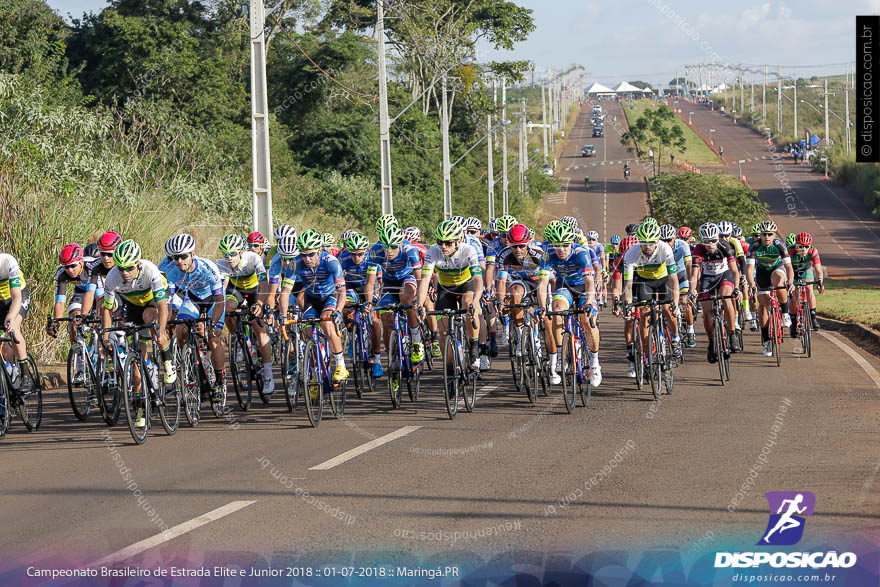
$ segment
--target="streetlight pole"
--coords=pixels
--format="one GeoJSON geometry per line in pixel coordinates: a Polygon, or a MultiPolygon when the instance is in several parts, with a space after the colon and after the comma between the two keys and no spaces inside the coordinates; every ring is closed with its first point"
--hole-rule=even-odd
{"type": "MultiPolygon", "coordinates": [[[[829,94],[828,89],[828,82],[826,77],[824,84],[824,109],[825,131],[826,148],[827,150],[830,138],[829,133],[828,100],[828,96],[834,94],[829,94]]],[[[827,171],[826,174],[827,177],[827,171]]]]}
{"type": "MultiPolygon", "coordinates": [[[[501,132],[502,144],[502,208],[504,216],[508,214],[509,185],[508,170],[508,145],[506,127],[504,127],[501,132]]],[[[506,110],[506,78],[502,78],[502,121],[507,121],[506,110]]]]}
{"type": "Polygon", "coordinates": [[[387,95],[387,82],[384,29],[384,0],[377,0],[377,23],[376,32],[378,47],[379,88],[380,138],[380,154],[381,184],[382,188],[381,201],[382,214],[393,214],[393,208],[390,141],[388,104],[387,95]]]}
{"type": "Polygon", "coordinates": [[[518,171],[519,175],[519,188],[520,194],[524,194],[525,190],[525,154],[527,138],[526,129],[525,98],[521,98],[520,103],[520,122],[519,145],[519,167],[518,171]]]}
{"type": "Polygon", "coordinates": [[[798,119],[798,113],[797,82],[797,78],[795,73],[794,80],[794,95],[793,108],[794,126],[793,128],[794,132],[794,136],[797,137],[799,132],[798,119]]]}
{"type": "Polygon", "coordinates": [[[778,79],[778,85],[777,108],[777,132],[781,133],[782,129],[782,82],[781,69],[778,69],[777,73],[778,79]]]}
{"type": "Polygon", "coordinates": [[[264,22],[264,8],[262,0],[250,0],[249,5],[250,53],[250,62],[252,150],[252,208],[254,229],[267,235],[273,233],[269,128],[269,119],[266,76],[264,22]]]}
{"type": "Polygon", "coordinates": [[[495,217],[494,175],[493,152],[493,138],[494,130],[492,124],[492,117],[490,113],[487,117],[488,121],[488,163],[488,213],[490,222],[495,217]]]}
{"type": "Polygon", "coordinates": [[[847,144],[847,155],[849,155],[851,150],[850,139],[850,130],[849,107],[849,90],[848,86],[845,90],[845,102],[846,106],[845,115],[846,138],[847,144]]]}
{"type": "Polygon", "coordinates": [[[447,99],[447,75],[444,71],[441,82],[442,103],[441,108],[442,158],[443,172],[444,218],[448,219],[452,214],[451,172],[449,152],[448,122],[447,99]]]}
{"type": "Polygon", "coordinates": [[[764,77],[762,89],[762,122],[766,122],[766,94],[767,72],[767,66],[765,65],[764,77]]]}
{"type": "Polygon", "coordinates": [[[543,145],[543,152],[545,163],[548,158],[548,137],[547,120],[546,101],[545,90],[546,82],[542,82],[542,123],[543,145]]]}

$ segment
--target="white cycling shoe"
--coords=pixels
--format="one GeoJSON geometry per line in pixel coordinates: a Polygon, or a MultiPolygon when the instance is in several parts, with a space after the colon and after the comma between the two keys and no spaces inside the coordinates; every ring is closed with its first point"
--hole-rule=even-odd
{"type": "Polygon", "coordinates": [[[602,382],[601,367],[597,364],[591,368],[589,378],[590,385],[594,388],[599,386],[602,382]]]}
{"type": "Polygon", "coordinates": [[[561,384],[562,379],[560,375],[558,373],[552,372],[549,375],[549,379],[551,384],[553,385],[557,385],[561,384]]]}
{"type": "Polygon", "coordinates": [[[636,378],[636,372],[634,362],[630,362],[629,367],[626,374],[626,377],[631,378],[636,378]]]}
{"type": "Polygon", "coordinates": [[[790,316],[787,312],[782,314],[782,318],[783,326],[786,327],[791,327],[792,322],[790,316]]]}
{"type": "Polygon", "coordinates": [[[763,355],[767,357],[771,357],[773,356],[773,352],[770,341],[767,341],[763,343],[763,355]]]}

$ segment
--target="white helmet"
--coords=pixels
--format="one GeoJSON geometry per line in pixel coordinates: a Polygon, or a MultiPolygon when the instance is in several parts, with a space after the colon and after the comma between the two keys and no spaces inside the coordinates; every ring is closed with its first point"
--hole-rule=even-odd
{"type": "Polygon", "coordinates": [[[597,240],[599,239],[599,235],[597,231],[591,230],[586,233],[586,235],[587,239],[592,240],[597,240]]]}
{"type": "Polygon", "coordinates": [[[483,228],[480,219],[472,216],[465,219],[462,225],[465,230],[475,230],[479,231],[483,228]]]}
{"type": "Polygon", "coordinates": [[[195,240],[193,236],[183,233],[185,234],[179,234],[167,240],[164,247],[166,256],[172,257],[171,256],[187,254],[194,252],[195,248],[195,240]]]}
{"type": "Polygon", "coordinates": [[[451,220],[455,220],[456,221],[461,225],[463,225],[464,221],[464,217],[459,215],[454,215],[450,217],[451,220]]]}
{"type": "Polygon", "coordinates": [[[573,229],[578,227],[578,222],[576,218],[572,216],[565,216],[561,218],[562,222],[567,225],[573,229]]]}
{"type": "Polygon", "coordinates": [[[721,236],[728,237],[732,234],[733,230],[733,224],[729,221],[722,221],[717,224],[721,236]]]}
{"type": "Polygon", "coordinates": [[[341,234],[338,241],[344,244],[356,231],[352,229],[348,229],[341,234]]]}
{"type": "Polygon", "coordinates": [[[280,241],[280,239],[284,236],[292,234],[295,240],[297,234],[296,229],[289,225],[284,224],[277,227],[274,232],[273,235],[276,241],[280,241]]]}
{"type": "Polygon", "coordinates": [[[404,239],[405,239],[411,242],[419,242],[421,239],[421,232],[419,228],[415,226],[411,226],[404,229],[403,233],[404,239]]]}
{"type": "Polygon", "coordinates": [[[297,246],[297,238],[294,230],[294,234],[286,234],[279,239],[277,245],[277,252],[283,257],[292,257],[298,255],[299,253],[297,246]]]}
{"type": "Polygon", "coordinates": [[[665,224],[660,227],[660,240],[668,240],[676,238],[677,234],[677,231],[674,225],[669,224],[665,224]]]}
{"type": "Polygon", "coordinates": [[[704,223],[699,229],[699,233],[700,239],[704,241],[714,239],[719,239],[720,233],[718,225],[714,223],[704,223]]]}

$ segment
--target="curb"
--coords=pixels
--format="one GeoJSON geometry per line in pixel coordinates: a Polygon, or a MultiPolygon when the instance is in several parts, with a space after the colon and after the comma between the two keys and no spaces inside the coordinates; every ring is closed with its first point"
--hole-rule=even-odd
{"type": "Polygon", "coordinates": [[[834,319],[821,316],[817,316],[818,321],[823,329],[840,332],[845,334],[862,349],[874,354],[880,354],[880,331],[861,324],[841,321],[834,319]]]}

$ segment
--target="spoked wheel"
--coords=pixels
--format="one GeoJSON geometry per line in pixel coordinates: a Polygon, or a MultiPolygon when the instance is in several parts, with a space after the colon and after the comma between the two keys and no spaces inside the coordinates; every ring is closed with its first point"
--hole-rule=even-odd
{"type": "Polygon", "coordinates": [[[802,322],[803,326],[801,340],[804,351],[804,353],[808,358],[811,357],[811,334],[812,328],[810,315],[805,312],[802,322]]]}
{"type": "Polygon", "coordinates": [[[344,415],[345,404],[346,400],[346,390],[347,384],[346,380],[339,383],[333,383],[331,382],[329,394],[329,403],[332,411],[336,419],[342,419],[344,415]]]}
{"type": "Polygon", "coordinates": [[[781,338],[780,333],[782,326],[780,319],[779,310],[775,310],[771,315],[771,329],[770,333],[771,339],[771,346],[776,364],[777,367],[781,366],[781,354],[780,349],[781,345],[780,338],[781,338]]]}
{"type": "Polygon", "coordinates": [[[168,435],[172,435],[176,433],[180,422],[181,402],[181,388],[180,377],[177,382],[170,386],[166,386],[164,383],[160,382],[159,388],[156,392],[159,416],[163,427],[168,435]]]}
{"type": "Polygon", "coordinates": [[[514,385],[517,392],[521,392],[526,384],[525,379],[525,361],[523,360],[521,344],[519,344],[520,330],[511,321],[510,328],[509,344],[508,348],[514,385]],[[519,348],[521,357],[516,355],[517,348],[519,348]]]}
{"type": "Polygon", "coordinates": [[[674,369],[676,365],[672,355],[672,342],[665,333],[661,333],[661,340],[663,352],[662,356],[663,358],[661,366],[662,374],[662,381],[664,390],[667,395],[671,395],[674,385],[674,369]]]}
{"type": "Polygon", "coordinates": [[[450,419],[454,419],[457,413],[459,400],[461,379],[460,378],[461,367],[460,362],[456,347],[451,337],[447,336],[444,345],[444,350],[442,358],[444,366],[444,395],[447,411],[450,419]]]}
{"type": "Polygon", "coordinates": [[[725,334],[722,321],[715,319],[713,327],[713,338],[710,344],[713,344],[714,350],[717,360],[719,371],[719,375],[722,385],[726,385],[726,372],[724,364],[724,346],[723,342],[725,334]]]}
{"type": "Polygon", "coordinates": [[[295,346],[298,347],[299,343],[295,338],[293,342],[289,339],[284,339],[282,346],[282,353],[281,362],[282,380],[286,403],[288,411],[292,412],[295,410],[300,389],[301,379],[298,375],[298,370],[299,360],[295,346]]]}
{"type": "Polygon", "coordinates": [[[475,409],[476,395],[477,382],[479,378],[479,373],[471,371],[470,366],[473,358],[465,347],[459,347],[460,353],[462,372],[464,376],[462,380],[461,392],[467,413],[471,413],[475,409]]]}
{"type": "Polygon", "coordinates": [[[432,342],[428,330],[422,325],[420,325],[422,339],[424,346],[424,352],[425,358],[424,363],[429,371],[434,369],[434,357],[431,351],[432,342]]]}
{"type": "Polygon", "coordinates": [[[26,359],[32,379],[32,384],[30,389],[20,389],[16,407],[18,409],[21,420],[29,432],[38,430],[41,422],[42,414],[42,381],[35,362],[29,353],[26,359]]]}
{"type": "Polygon", "coordinates": [[[730,380],[730,352],[728,340],[729,340],[729,333],[726,329],[726,325],[722,318],[724,336],[720,342],[721,354],[719,357],[719,363],[723,366],[724,372],[724,379],[729,382],[730,380]]]}
{"type": "Polygon", "coordinates": [[[10,420],[10,406],[7,379],[5,375],[0,374],[0,439],[5,436],[9,426],[10,420]]]}
{"type": "Polygon", "coordinates": [[[402,396],[401,383],[401,362],[399,338],[399,332],[392,330],[390,334],[388,349],[388,365],[387,374],[388,389],[393,409],[400,408],[402,396]]]}
{"type": "Polygon", "coordinates": [[[67,358],[67,379],[68,393],[71,407],[76,418],[81,421],[85,421],[90,411],[92,398],[97,397],[95,393],[96,389],[94,382],[94,371],[90,369],[91,365],[81,344],[74,344],[69,350],[67,358]],[[77,369],[77,362],[81,363],[77,369]]]}
{"type": "Polygon", "coordinates": [[[233,381],[233,385],[240,408],[244,411],[248,410],[251,404],[252,394],[252,380],[251,363],[248,354],[246,344],[243,337],[234,336],[230,351],[230,369],[233,381]]]}
{"type": "Polygon", "coordinates": [[[590,365],[589,350],[587,345],[581,345],[580,352],[580,362],[581,368],[584,374],[584,380],[579,385],[579,393],[583,407],[587,407],[590,402],[592,391],[592,386],[590,382],[590,378],[584,366],[590,365]]]}
{"type": "Polygon", "coordinates": [[[365,370],[363,357],[365,356],[362,342],[361,341],[361,334],[359,326],[356,323],[353,328],[348,346],[351,352],[351,357],[353,366],[352,370],[354,377],[356,395],[359,399],[363,397],[363,391],[366,384],[366,380],[370,375],[369,371],[365,370]]]}
{"type": "Polygon", "coordinates": [[[96,377],[100,379],[99,384],[100,401],[103,419],[108,426],[114,426],[118,421],[121,411],[120,387],[119,376],[121,371],[121,367],[118,362],[115,350],[111,355],[99,360],[96,377]]]}
{"type": "MultiPolygon", "coordinates": [[[[740,350],[744,349],[744,339],[743,335],[745,324],[744,313],[741,307],[739,307],[736,315],[736,324],[735,335],[737,339],[740,350]]],[[[734,304],[736,308],[736,302],[734,299],[734,304]]]]}
{"type": "Polygon", "coordinates": [[[525,390],[530,403],[534,403],[537,398],[539,383],[539,359],[536,355],[536,351],[534,345],[533,333],[528,325],[524,325],[521,330],[521,350],[524,360],[523,365],[525,390]]]}
{"type": "Polygon", "coordinates": [[[200,420],[200,385],[196,355],[192,346],[188,344],[183,347],[180,355],[179,370],[179,383],[182,389],[184,413],[186,421],[191,428],[197,426],[200,420]]]}
{"type": "Polygon", "coordinates": [[[573,412],[576,406],[577,386],[577,378],[573,340],[570,332],[563,333],[562,344],[560,348],[562,353],[561,370],[561,379],[563,399],[565,408],[569,414],[573,412]]]}
{"type": "Polygon", "coordinates": [[[123,390],[123,402],[129,429],[133,439],[139,445],[145,442],[149,430],[150,414],[150,407],[149,402],[145,401],[146,383],[140,363],[134,354],[130,354],[126,357],[123,367],[121,382],[123,390]],[[140,381],[140,391],[135,393],[135,377],[140,381]]]}
{"type": "Polygon", "coordinates": [[[645,351],[648,358],[648,376],[650,383],[653,396],[655,400],[659,399],[662,394],[662,385],[660,351],[660,344],[659,337],[656,325],[652,325],[649,331],[648,347],[645,351]]]}
{"type": "MultiPolygon", "coordinates": [[[[214,396],[214,389],[217,383],[216,379],[212,374],[206,378],[211,396],[211,410],[215,417],[220,418],[224,418],[227,413],[232,410],[227,405],[227,400],[228,396],[227,389],[227,381],[225,378],[219,389],[220,395],[216,400],[214,396]]],[[[206,363],[202,363],[203,367],[206,363]]],[[[210,367],[209,370],[213,371],[210,367]]]]}
{"type": "Polygon", "coordinates": [[[412,403],[418,402],[420,390],[420,383],[422,366],[420,365],[411,372],[411,376],[407,380],[407,387],[410,400],[412,403]]]}
{"type": "Polygon", "coordinates": [[[318,361],[318,348],[314,341],[309,340],[304,353],[304,367],[302,373],[304,393],[304,397],[308,419],[313,427],[319,426],[323,415],[324,397],[324,390],[320,375],[321,366],[318,361]]]}
{"type": "Polygon", "coordinates": [[[633,347],[634,367],[636,376],[635,378],[637,389],[641,390],[643,388],[645,371],[645,361],[642,346],[642,342],[640,328],[634,324],[633,333],[633,347]]]}

